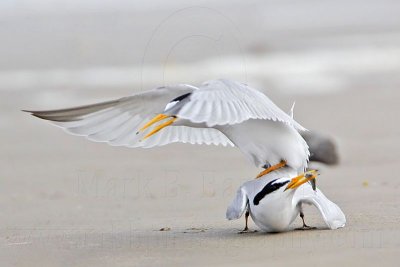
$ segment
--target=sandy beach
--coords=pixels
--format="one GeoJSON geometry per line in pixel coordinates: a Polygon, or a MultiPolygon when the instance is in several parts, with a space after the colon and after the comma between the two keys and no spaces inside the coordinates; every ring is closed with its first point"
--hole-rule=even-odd
{"type": "MultiPolygon", "coordinates": [[[[336,166],[313,165],[320,170],[318,186],[330,199],[339,205],[347,216],[347,227],[337,230],[327,230],[318,212],[312,207],[306,207],[306,221],[319,229],[275,234],[256,233],[239,235],[245,220],[226,221],[225,211],[239,186],[256,175],[260,171],[248,163],[235,148],[175,144],[153,149],[127,149],[89,141],[63,133],[60,129],[20,111],[24,109],[45,109],[77,105],[125,96],[143,85],[137,76],[118,85],[113,77],[98,87],[91,76],[67,76],[86,68],[96,68],[96,57],[102,67],[113,54],[116,61],[108,64],[116,69],[105,74],[120,76],[129,61],[128,69],[138,70],[145,41],[139,44],[137,54],[124,58],[117,52],[97,58],[95,53],[84,62],[62,55],[60,65],[54,67],[61,72],[51,72],[56,61],[52,55],[61,48],[50,51],[44,62],[39,62],[36,54],[18,54],[18,46],[10,55],[20,55],[8,68],[5,61],[1,62],[0,86],[0,266],[286,266],[290,265],[303,266],[397,266],[400,243],[400,181],[395,175],[400,159],[399,123],[400,75],[396,60],[399,54],[398,30],[388,26],[391,38],[385,32],[378,36],[373,30],[370,39],[380,36],[363,56],[364,61],[348,58],[352,51],[359,52],[359,47],[349,42],[339,48],[313,29],[313,49],[298,35],[281,35],[294,42],[285,47],[285,38],[277,39],[272,50],[247,49],[247,82],[264,91],[285,111],[296,101],[295,118],[308,129],[331,136],[336,142],[341,162],[336,166]],[[267,70],[282,69],[264,77],[258,66],[268,66],[267,70]],[[297,85],[278,81],[295,80],[303,90],[290,90],[297,85]],[[300,63],[309,64],[307,68],[285,70],[300,63]],[[331,55],[340,50],[347,53],[337,53],[336,61],[323,55],[331,55]],[[319,89],[325,82],[330,90],[319,89]],[[343,61],[352,67],[342,68],[343,61]]],[[[163,67],[167,74],[163,76],[156,67],[157,79],[150,79],[157,57],[148,60],[149,73],[144,84],[148,89],[154,84],[182,79],[182,66],[215,66],[195,58],[177,58],[177,62],[163,67]]],[[[206,74],[184,73],[192,83],[221,72],[241,80],[242,72],[233,67],[227,71],[232,56],[221,53],[219,69],[203,68],[206,74]]],[[[343,28],[331,26],[338,30],[336,40],[345,40],[343,28]]],[[[155,27],[153,20],[162,11],[156,11],[148,21],[147,27],[155,27]]],[[[396,19],[390,19],[390,13],[381,25],[395,25],[396,19]]],[[[245,42],[259,44],[255,32],[245,34],[254,38],[245,42]]],[[[4,21],[27,22],[21,17],[10,19],[3,14],[4,21]]],[[[3,56],[12,47],[9,42],[0,51],[3,56]]],[[[227,15],[234,19],[238,7],[227,15]]],[[[104,47],[99,45],[97,52],[102,56],[104,47]]],[[[293,228],[302,225],[299,217],[293,228]]],[[[297,32],[288,26],[286,33],[297,32]]],[[[12,31],[2,28],[2,33],[12,31]]],[[[251,221],[250,228],[257,229],[251,221]]],[[[365,25],[366,33],[371,29],[365,25]]]]}
{"type": "MultiPolygon", "coordinates": [[[[243,235],[236,234],[244,224],[242,220],[231,222],[224,219],[225,209],[239,184],[254,176],[257,170],[242,159],[242,155],[233,148],[202,146],[192,146],[177,144],[150,150],[133,150],[111,147],[64,134],[58,129],[16,110],[8,113],[9,122],[2,125],[1,196],[2,247],[0,258],[10,266],[170,266],[183,265],[256,266],[265,262],[283,266],[289,263],[304,266],[351,264],[361,263],[367,266],[379,264],[395,265],[400,240],[399,217],[399,182],[392,175],[398,163],[400,144],[398,140],[399,130],[396,124],[398,92],[391,90],[365,90],[348,97],[347,93],[297,98],[298,120],[308,127],[334,136],[337,141],[341,157],[340,165],[336,167],[317,166],[322,171],[318,183],[322,191],[344,209],[348,222],[344,230],[326,231],[322,220],[314,209],[307,208],[307,219],[310,224],[318,226],[318,230],[268,234],[259,233],[243,235]],[[157,231],[167,226],[170,231],[157,231]]],[[[10,99],[27,106],[30,98],[20,101],[16,95],[11,94],[1,100],[1,106],[7,106],[10,99]]],[[[295,226],[301,223],[299,218],[295,226]]]]}

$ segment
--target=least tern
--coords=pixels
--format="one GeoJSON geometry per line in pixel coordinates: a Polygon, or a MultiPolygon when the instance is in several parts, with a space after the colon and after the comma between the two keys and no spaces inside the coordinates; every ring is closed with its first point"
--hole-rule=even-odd
{"type": "Polygon", "coordinates": [[[303,221],[303,229],[312,228],[305,224],[302,204],[310,204],[315,206],[321,214],[326,225],[331,229],[337,229],[345,226],[346,220],[345,215],[337,205],[329,200],[318,188],[314,190],[308,182],[316,178],[317,172],[311,171],[298,175],[296,171],[287,167],[285,167],[268,174],[258,179],[254,179],[243,184],[238,190],[234,199],[227,209],[226,216],[228,220],[239,219],[246,211],[246,227],[242,232],[248,231],[247,222],[247,217],[250,215],[254,222],[262,231],[269,232],[280,232],[288,230],[290,226],[299,214],[303,221]]]}
{"type": "Polygon", "coordinates": [[[266,169],[256,177],[260,177],[274,170],[287,166],[300,173],[306,169],[310,153],[307,144],[298,131],[307,130],[293,119],[293,107],[291,114],[287,114],[274,104],[267,96],[245,84],[225,79],[207,81],[198,87],[184,84],[160,87],[115,100],[96,104],[66,109],[43,111],[29,111],[32,115],[49,121],[63,128],[69,133],[76,135],[84,136],[93,141],[104,142],[116,146],[139,147],[147,148],[177,142],[196,144],[209,144],[238,147],[249,160],[256,166],[266,169]]]}

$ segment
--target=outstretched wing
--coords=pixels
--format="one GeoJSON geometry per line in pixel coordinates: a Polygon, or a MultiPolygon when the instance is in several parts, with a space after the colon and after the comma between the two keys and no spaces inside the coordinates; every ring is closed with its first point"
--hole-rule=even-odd
{"type": "Polygon", "coordinates": [[[310,184],[306,183],[296,190],[295,195],[293,200],[297,203],[305,203],[313,205],[319,210],[327,226],[331,229],[335,229],[339,228],[344,227],[346,223],[346,219],[344,214],[340,208],[334,203],[327,198],[319,189],[313,190],[310,184]]]}
{"type": "Polygon", "coordinates": [[[50,121],[54,124],[63,128],[67,132],[75,135],[84,136],[93,141],[104,142],[117,146],[140,147],[145,148],[164,145],[169,143],[178,142],[197,144],[233,145],[231,141],[223,134],[218,130],[210,128],[194,128],[183,126],[175,126],[167,127],[151,138],[140,141],[140,136],[136,135],[137,130],[141,127],[155,115],[163,112],[167,104],[173,99],[182,95],[192,92],[198,88],[187,85],[179,85],[172,87],[162,87],[136,94],[132,96],[126,97],[111,101],[90,105],[67,109],[44,111],[28,111],[34,116],[50,121]]]}
{"type": "Polygon", "coordinates": [[[243,187],[240,187],[237,192],[235,197],[232,202],[228,207],[226,213],[226,217],[228,220],[239,219],[243,214],[247,208],[248,206],[248,197],[243,187]]]}
{"type": "Polygon", "coordinates": [[[306,130],[300,124],[274,104],[266,95],[244,84],[233,81],[221,79],[222,80],[213,80],[205,83],[190,95],[190,100],[182,104],[177,113],[178,117],[186,119],[196,123],[206,123],[207,126],[211,127],[216,125],[235,124],[251,119],[264,119],[283,122],[293,126],[298,130],[306,130]]]}

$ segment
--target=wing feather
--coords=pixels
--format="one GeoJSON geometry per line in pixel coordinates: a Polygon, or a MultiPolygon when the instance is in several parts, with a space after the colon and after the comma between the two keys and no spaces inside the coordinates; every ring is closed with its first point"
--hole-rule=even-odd
{"type": "Polygon", "coordinates": [[[292,118],[278,107],[264,94],[246,85],[233,81],[221,79],[210,81],[205,83],[190,95],[190,100],[185,103],[177,113],[177,116],[191,121],[195,123],[206,123],[207,127],[212,127],[216,125],[236,124],[251,119],[264,119],[282,122],[293,126],[298,130],[305,130],[305,128],[298,123],[292,118]],[[206,106],[206,103],[212,107],[206,106]]]}
{"type": "Polygon", "coordinates": [[[231,203],[228,207],[226,213],[226,217],[228,220],[239,219],[248,207],[248,197],[243,187],[240,187],[237,192],[235,197],[231,203]]]}
{"type": "Polygon", "coordinates": [[[319,189],[313,190],[310,184],[306,183],[296,190],[293,200],[296,203],[305,203],[313,205],[318,209],[322,216],[327,226],[331,229],[335,229],[340,228],[345,226],[346,222],[346,218],[343,212],[339,207],[339,206],[334,203],[327,198],[319,189]]]}
{"type": "Polygon", "coordinates": [[[179,85],[172,87],[162,87],[139,93],[135,95],[101,103],[73,108],[57,110],[39,111],[28,111],[35,116],[47,120],[63,128],[66,132],[76,135],[85,136],[92,141],[105,142],[115,146],[142,147],[153,147],[175,142],[181,142],[195,144],[234,145],[221,131],[210,127],[217,125],[237,124],[250,119],[263,119],[282,122],[293,126],[299,130],[306,130],[301,125],[275,105],[269,98],[260,92],[246,85],[237,82],[226,80],[214,80],[204,84],[199,88],[187,85],[179,85]],[[140,141],[141,137],[136,135],[137,130],[141,127],[156,114],[164,112],[166,106],[171,100],[188,93],[192,93],[184,101],[180,102],[173,107],[175,113],[170,113],[194,123],[206,124],[204,128],[196,128],[184,126],[169,126],[150,138],[140,141]]]}
{"type": "MultiPolygon", "coordinates": [[[[183,126],[171,126],[165,128],[157,134],[142,141],[140,136],[135,134],[138,130],[142,126],[156,114],[163,112],[167,104],[173,99],[187,93],[193,92],[197,88],[187,85],[179,85],[172,87],[163,87],[144,92],[128,97],[96,104],[65,109],[41,111],[29,111],[32,115],[49,121],[62,128],[67,132],[74,135],[85,136],[90,140],[98,142],[106,142],[114,146],[141,147],[146,148],[165,145],[169,143],[178,142],[197,144],[234,145],[226,136],[216,129],[208,128],[195,128],[183,126]]],[[[203,115],[208,115],[212,108],[212,105],[200,100],[196,106],[197,111],[208,110],[203,115]]]]}

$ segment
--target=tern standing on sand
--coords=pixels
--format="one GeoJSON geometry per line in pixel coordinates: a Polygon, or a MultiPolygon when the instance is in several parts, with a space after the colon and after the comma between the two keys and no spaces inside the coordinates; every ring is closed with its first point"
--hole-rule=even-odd
{"type": "MultiPolygon", "coordinates": [[[[302,208],[302,204],[310,204],[316,206],[323,218],[325,223],[329,229],[335,229],[344,227],[346,220],[345,215],[337,205],[326,198],[324,194],[318,189],[313,189],[311,185],[307,182],[315,179],[317,175],[317,171],[309,171],[303,174],[296,176],[295,172],[289,168],[285,167],[268,174],[259,179],[253,179],[243,184],[238,190],[234,199],[227,209],[226,215],[227,219],[231,220],[240,218],[246,210],[246,216],[250,215],[254,222],[262,231],[271,232],[279,232],[288,230],[292,223],[299,214],[303,221],[303,227],[299,229],[310,229],[314,228],[305,224],[302,208]]],[[[246,219],[246,228],[239,233],[248,231],[246,219]]]]}

